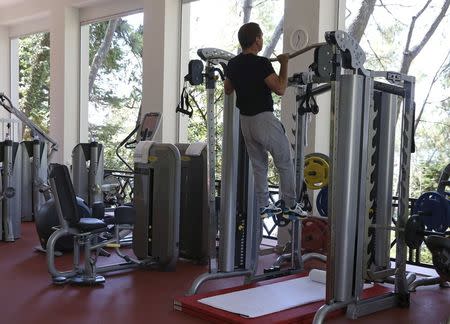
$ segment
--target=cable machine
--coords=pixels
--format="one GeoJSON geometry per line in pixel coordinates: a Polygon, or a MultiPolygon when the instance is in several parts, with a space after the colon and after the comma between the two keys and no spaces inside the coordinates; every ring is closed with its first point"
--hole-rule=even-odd
{"type": "MultiPolygon", "coordinates": [[[[372,71],[364,68],[365,53],[354,39],[342,30],[324,33],[326,42],[312,45],[292,54],[291,58],[314,49],[314,61],[306,72],[296,73],[290,79],[290,85],[297,87],[298,110],[296,117],[296,169],[297,191],[301,183],[304,160],[303,143],[306,130],[306,113],[317,111],[314,96],[331,90],[330,151],[330,173],[328,187],[328,219],[329,229],[325,303],[315,314],[314,323],[322,323],[330,312],[346,307],[347,317],[354,319],[375,312],[396,306],[409,307],[409,286],[415,279],[415,275],[406,273],[406,243],[405,236],[408,213],[410,162],[411,154],[414,150],[413,136],[414,132],[414,99],[415,77],[388,71],[372,71]],[[394,167],[395,128],[397,116],[401,119],[399,163],[399,205],[397,214],[393,213],[391,204],[394,167]],[[386,282],[394,285],[391,291],[374,297],[364,299],[362,295],[364,282],[386,282]],[[390,262],[391,234],[395,235],[395,262],[390,262]]],[[[249,276],[250,270],[226,269],[220,261],[219,268],[197,278],[188,294],[194,294],[202,282],[210,279],[244,275],[249,276]]],[[[226,165],[222,174],[222,200],[227,192],[231,194],[225,204],[234,204],[233,187],[225,187],[233,181],[237,169],[230,166],[228,170],[226,165]]],[[[224,161],[232,161],[237,146],[229,147],[225,145],[230,133],[224,132],[224,161]]],[[[220,228],[220,238],[219,249],[226,249],[220,255],[233,253],[233,245],[222,242],[222,231],[229,235],[226,228],[220,228]]],[[[229,116],[224,116],[224,129],[235,129],[236,142],[238,127],[229,116]]],[[[237,111],[233,106],[228,106],[230,98],[226,96],[224,111],[230,114],[237,111]]],[[[228,217],[222,209],[218,218],[228,217]]],[[[234,217],[231,209],[229,221],[234,217]]]]}
{"type": "Polygon", "coordinates": [[[38,210],[44,201],[40,189],[46,186],[47,178],[47,162],[51,157],[52,153],[57,150],[57,142],[50,137],[27,117],[23,112],[14,107],[11,101],[4,93],[0,93],[0,104],[6,111],[15,116],[26,126],[30,129],[33,140],[20,143],[16,142],[14,138],[7,138],[0,144],[0,157],[3,167],[1,179],[0,198],[0,239],[7,241],[13,241],[20,236],[20,224],[21,220],[31,221],[36,215],[38,210]]]}
{"type": "Polygon", "coordinates": [[[391,307],[409,305],[408,285],[413,276],[406,276],[406,248],[404,230],[408,214],[410,155],[413,149],[414,91],[415,78],[400,73],[368,70],[364,68],[365,54],[356,41],[342,30],[325,33],[326,44],[317,44],[314,54],[314,61],[307,72],[295,74],[291,81],[303,86],[304,94],[298,96],[299,101],[310,100],[315,95],[331,88],[331,141],[330,154],[331,168],[328,202],[330,233],[328,245],[326,302],[315,315],[314,322],[321,323],[330,311],[346,307],[348,317],[355,318],[391,307]],[[399,188],[399,210],[395,225],[391,225],[391,212],[395,121],[398,110],[402,119],[401,132],[399,188]],[[389,281],[392,275],[395,287],[392,293],[368,299],[362,299],[363,281],[389,281]],[[391,229],[396,233],[396,257],[395,266],[391,268],[389,260],[391,229]],[[315,89],[311,85],[324,84],[315,89]],[[403,102],[403,110],[398,108],[403,102]]]}
{"type": "MultiPolygon", "coordinates": [[[[256,204],[254,196],[253,174],[239,126],[239,112],[235,105],[234,95],[224,96],[223,123],[222,165],[219,215],[215,210],[215,147],[216,135],[215,124],[214,94],[218,77],[225,78],[222,71],[234,54],[215,48],[203,48],[198,51],[199,57],[207,63],[205,69],[201,60],[192,60],[189,64],[189,73],[184,79],[192,85],[198,85],[204,82],[207,94],[208,159],[209,185],[209,211],[210,215],[209,234],[209,272],[201,275],[194,281],[188,293],[190,295],[195,294],[201,285],[208,280],[238,276],[245,276],[245,282],[252,282],[303,271],[303,261],[312,258],[318,258],[325,261],[325,257],[314,252],[300,257],[300,223],[298,219],[292,219],[292,228],[291,253],[281,257],[290,261],[290,268],[281,270],[279,266],[270,269],[262,275],[256,275],[259,247],[262,237],[262,223],[256,211],[256,204]]],[[[189,95],[185,88],[182,93],[180,104],[176,109],[180,112],[192,116],[193,111],[189,104],[189,95]]],[[[280,220],[274,219],[277,223],[281,225],[280,220]]],[[[290,223],[285,221],[283,225],[290,223]]]]}

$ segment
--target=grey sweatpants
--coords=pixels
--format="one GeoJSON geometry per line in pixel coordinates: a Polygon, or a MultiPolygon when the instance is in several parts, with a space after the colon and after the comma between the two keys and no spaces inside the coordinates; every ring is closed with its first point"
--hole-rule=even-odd
{"type": "Polygon", "coordinates": [[[295,179],[293,167],[293,162],[291,158],[289,142],[281,122],[276,118],[272,112],[264,112],[253,116],[248,116],[240,115],[241,128],[249,156],[254,172],[255,192],[259,208],[266,206],[269,202],[269,198],[268,183],[267,179],[268,175],[268,151],[272,156],[276,167],[279,173],[280,179],[280,198],[283,199],[288,207],[292,206],[296,203],[295,184],[295,179]]]}

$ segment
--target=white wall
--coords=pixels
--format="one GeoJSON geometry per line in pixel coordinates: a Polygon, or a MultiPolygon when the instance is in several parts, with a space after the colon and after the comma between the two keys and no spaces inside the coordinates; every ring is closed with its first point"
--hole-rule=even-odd
{"type": "MultiPolygon", "coordinates": [[[[0,27],[0,92],[4,92],[8,97],[10,94],[10,53],[9,34],[8,28],[4,27],[0,27]]],[[[0,117],[4,118],[3,108],[1,114],[0,112],[0,117]]]]}
{"type": "Polygon", "coordinates": [[[54,8],[51,13],[50,44],[50,136],[56,140],[59,145],[59,149],[54,156],[55,161],[67,164],[71,164],[71,152],[73,147],[78,143],[79,133],[79,84],[80,62],[80,36],[79,9],[68,7],[60,6],[54,8]]]}
{"type": "Polygon", "coordinates": [[[176,129],[177,121],[177,117],[175,110],[179,95],[179,79],[180,71],[179,67],[180,55],[180,34],[181,12],[181,2],[178,0],[157,0],[144,4],[144,38],[143,61],[143,101],[142,112],[163,112],[162,122],[158,132],[155,136],[155,140],[161,140],[165,142],[175,143],[177,139],[177,133],[176,129]]]}

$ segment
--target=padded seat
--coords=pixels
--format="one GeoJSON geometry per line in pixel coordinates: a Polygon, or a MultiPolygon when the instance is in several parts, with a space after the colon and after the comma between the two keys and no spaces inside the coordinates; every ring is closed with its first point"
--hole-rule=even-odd
{"type": "Polygon", "coordinates": [[[450,238],[442,237],[444,236],[433,235],[429,235],[426,239],[426,244],[429,249],[437,249],[444,248],[449,250],[450,252],[450,238]]]}
{"type": "Polygon", "coordinates": [[[98,230],[105,230],[107,225],[106,223],[99,219],[95,218],[80,218],[79,222],[74,226],[80,231],[84,233],[86,232],[90,232],[98,230]]]}
{"type": "Polygon", "coordinates": [[[117,224],[125,224],[134,225],[136,216],[136,211],[134,207],[123,205],[125,206],[120,206],[115,209],[114,212],[114,223],[117,224]]]}

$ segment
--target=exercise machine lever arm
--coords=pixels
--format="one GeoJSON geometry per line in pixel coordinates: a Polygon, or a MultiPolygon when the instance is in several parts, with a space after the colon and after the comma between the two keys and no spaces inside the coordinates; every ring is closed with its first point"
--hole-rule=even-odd
{"type": "Polygon", "coordinates": [[[4,107],[8,112],[14,115],[21,120],[22,124],[23,123],[31,129],[33,134],[39,137],[44,139],[52,144],[50,154],[54,151],[58,151],[58,146],[57,142],[46,134],[40,127],[35,124],[21,111],[14,107],[11,101],[4,93],[0,93],[0,105],[4,107]]]}

